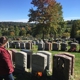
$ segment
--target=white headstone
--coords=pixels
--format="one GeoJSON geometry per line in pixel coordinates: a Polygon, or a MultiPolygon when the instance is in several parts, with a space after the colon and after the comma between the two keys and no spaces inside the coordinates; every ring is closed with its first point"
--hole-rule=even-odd
{"type": "Polygon", "coordinates": [[[47,65],[47,56],[46,55],[38,54],[33,54],[32,57],[32,71],[35,72],[41,71],[42,72],[46,69],[47,65]]]}
{"type": "Polygon", "coordinates": [[[19,51],[15,54],[15,69],[22,72],[26,71],[27,67],[27,54],[25,52],[19,51]]]}
{"type": "Polygon", "coordinates": [[[30,69],[30,73],[32,70],[32,53],[34,53],[30,50],[25,49],[21,49],[21,51],[25,52],[27,55],[27,69],[30,69]]]}
{"type": "Polygon", "coordinates": [[[37,54],[42,54],[47,55],[47,66],[48,70],[52,72],[52,53],[51,53],[48,51],[38,51],[37,54]]]}

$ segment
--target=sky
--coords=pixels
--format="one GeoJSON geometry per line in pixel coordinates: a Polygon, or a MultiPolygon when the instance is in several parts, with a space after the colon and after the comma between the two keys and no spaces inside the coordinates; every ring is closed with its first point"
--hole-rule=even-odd
{"type": "MultiPolygon", "coordinates": [[[[19,22],[27,22],[29,18],[28,15],[29,13],[29,9],[34,8],[34,7],[31,3],[32,0],[0,0],[0,22],[4,21],[8,22],[6,21],[19,22]]],[[[64,21],[65,20],[69,20],[80,19],[80,0],[57,0],[57,2],[61,4],[63,9],[62,8],[63,14],[64,21]]]]}

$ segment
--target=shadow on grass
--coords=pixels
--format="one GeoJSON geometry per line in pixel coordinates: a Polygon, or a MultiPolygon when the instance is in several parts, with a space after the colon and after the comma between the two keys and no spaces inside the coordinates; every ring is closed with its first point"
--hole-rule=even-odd
{"type": "Polygon", "coordinates": [[[13,73],[15,80],[57,80],[55,79],[51,76],[48,76],[44,75],[40,77],[38,76],[36,76],[33,74],[25,72],[23,73],[14,73],[16,72],[13,73]]]}
{"type": "Polygon", "coordinates": [[[14,75],[14,79],[17,80],[31,80],[32,75],[31,74],[26,72],[22,73],[14,72],[13,75],[14,75]]]}

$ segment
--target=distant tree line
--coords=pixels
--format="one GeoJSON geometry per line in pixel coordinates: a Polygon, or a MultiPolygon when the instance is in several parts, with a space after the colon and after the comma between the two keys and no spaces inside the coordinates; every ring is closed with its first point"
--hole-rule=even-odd
{"type": "MultiPolygon", "coordinates": [[[[41,38],[42,37],[42,33],[38,34],[40,33],[38,32],[40,29],[35,30],[36,24],[34,23],[29,23],[15,22],[0,22],[0,36],[9,36],[13,37],[22,36],[26,37],[25,36],[27,37],[32,36],[32,37],[41,38]]],[[[73,38],[80,37],[80,20],[71,20],[69,21],[64,21],[65,25],[64,26],[66,27],[61,28],[62,32],[62,34],[61,32],[60,35],[58,30],[57,37],[69,37],[73,38]]],[[[45,34],[45,38],[48,38],[53,37],[54,34],[45,34]]],[[[58,29],[60,30],[59,27],[58,29]]],[[[61,23],[60,25],[62,25],[61,23]]]]}
{"type": "Polygon", "coordinates": [[[12,36],[10,37],[18,36],[27,36],[29,33],[31,36],[31,27],[29,27],[33,25],[32,24],[28,25],[27,23],[17,22],[0,22],[0,36],[12,36]]]}

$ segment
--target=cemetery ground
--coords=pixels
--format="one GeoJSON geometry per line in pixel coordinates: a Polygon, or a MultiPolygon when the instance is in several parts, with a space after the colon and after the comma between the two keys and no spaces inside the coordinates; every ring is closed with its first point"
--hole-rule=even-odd
{"type": "MultiPolygon", "coordinates": [[[[75,55],[75,60],[74,73],[74,78],[70,80],[80,80],[80,52],[67,52],[74,55],[75,55]]],[[[51,73],[47,78],[41,79],[37,77],[36,79],[35,78],[34,76],[33,78],[33,75],[29,73],[25,73],[21,74],[16,73],[16,75],[14,72],[14,76],[15,80],[44,80],[51,80],[49,76],[51,76],[51,73]]],[[[64,52],[62,51],[48,51],[52,53],[52,55],[57,54],[60,52],[64,52]]],[[[33,50],[32,48],[33,53],[36,53],[37,51],[37,46],[33,46],[33,50]]],[[[19,50],[18,48],[17,50],[19,50]]],[[[55,80],[55,79],[54,78],[54,80],[55,80]]]]}

